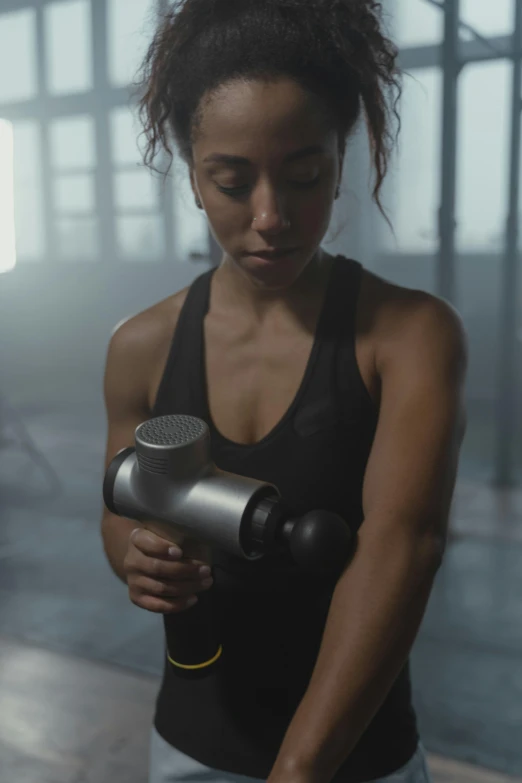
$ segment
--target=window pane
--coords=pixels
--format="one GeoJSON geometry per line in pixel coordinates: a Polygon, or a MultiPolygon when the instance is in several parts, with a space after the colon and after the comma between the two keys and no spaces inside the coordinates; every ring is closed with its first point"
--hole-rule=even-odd
{"type": "Polygon", "coordinates": [[[191,257],[210,256],[210,250],[207,219],[204,212],[197,208],[191,187],[186,164],[180,159],[179,155],[175,153],[169,177],[170,185],[173,189],[174,214],[172,223],[173,239],[176,259],[181,263],[190,262],[191,257]]]}
{"type": "Polygon", "coordinates": [[[471,25],[480,34],[487,37],[511,34],[513,29],[514,15],[514,4],[513,0],[495,0],[495,3],[490,0],[460,0],[460,16],[463,21],[471,25]]]}
{"type": "Polygon", "coordinates": [[[458,151],[456,219],[457,223],[456,242],[458,249],[462,251],[474,250],[491,251],[502,247],[505,228],[507,201],[507,170],[509,149],[510,99],[510,68],[506,60],[473,64],[469,64],[462,72],[459,83],[458,112],[458,151]]]}
{"type": "Polygon", "coordinates": [[[396,233],[396,239],[383,227],[385,248],[392,251],[399,250],[407,252],[434,252],[438,246],[438,213],[440,198],[440,163],[442,78],[439,68],[410,70],[411,77],[405,75],[400,107],[401,125],[397,148],[386,187],[386,206],[396,233]]]}
{"type": "Polygon", "coordinates": [[[45,230],[43,212],[40,124],[33,120],[14,122],[14,190],[17,263],[29,260],[41,260],[45,255],[45,230]]]}
{"type": "Polygon", "coordinates": [[[58,213],[93,213],[95,209],[95,203],[94,180],[93,175],[85,174],[87,175],[73,175],[57,177],[54,183],[54,198],[55,208],[58,213]]]}
{"type": "Polygon", "coordinates": [[[45,23],[48,88],[51,93],[58,94],[81,92],[92,88],[92,45],[90,7],[88,0],[70,0],[66,2],[51,3],[45,7],[45,23]]]}
{"type": "Polygon", "coordinates": [[[31,8],[14,13],[0,14],[0,75],[0,103],[15,102],[22,101],[34,98],[37,92],[36,39],[35,10],[31,8]]]}
{"type": "Polygon", "coordinates": [[[394,39],[399,47],[406,47],[439,44],[443,37],[443,14],[442,10],[431,5],[425,0],[394,0],[395,11],[393,25],[394,39]]]}
{"type": "Polygon", "coordinates": [[[126,107],[120,107],[111,111],[110,119],[112,158],[114,164],[121,165],[143,164],[143,159],[140,150],[144,150],[146,140],[144,135],[140,137],[142,128],[135,112],[126,107]]]}
{"type": "Polygon", "coordinates": [[[130,260],[149,261],[157,259],[165,254],[162,220],[160,216],[128,216],[130,217],[116,217],[116,227],[118,251],[124,257],[130,260]]]}
{"type": "Polygon", "coordinates": [[[108,16],[107,22],[109,47],[108,57],[109,81],[113,86],[126,86],[136,79],[137,72],[153,34],[156,18],[155,0],[108,0],[107,12],[108,16]]]}
{"type": "Polygon", "coordinates": [[[95,153],[95,140],[93,118],[87,115],[54,120],[50,124],[51,165],[58,170],[94,168],[96,164],[95,153]]]}
{"type": "Polygon", "coordinates": [[[144,169],[139,171],[133,171],[119,172],[114,175],[115,183],[115,192],[114,196],[116,209],[120,210],[131,209],[157,209],[158,205],[158,190],[159,177],[153,178],[149,171],[144,169]]]}
{"type": "Polygon", "coordinates": [[[98,249],[97,218],[88,217],[90,218],[70,218],[58,219],[56,223],[57,229],[57,239],[59,256],[66,259],[91,260],[96,259],[99,254],[98,249]]]}
{"type": "Polygon", "coordinates": [[[16,250],[14,217],[13,174],[13,128],[10,122],[0,119],[0,273],[9,271],[16,266],[16,250]]]}

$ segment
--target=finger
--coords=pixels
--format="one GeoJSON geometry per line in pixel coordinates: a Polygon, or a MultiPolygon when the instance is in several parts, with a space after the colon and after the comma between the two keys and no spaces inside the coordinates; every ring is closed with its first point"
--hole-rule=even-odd
{"type": "Polygon", "coordinates": [[[172,581],[195,580],[204,574],[200,574],[200,566],[182,561],[173,562],[156,557],[150,557],[146,555],[136,555],[133,571],[148,576],[160,581],[172,581]]]}
{"type": "Polygon", "coordinates": [[[130,539],[136,548],[148,556],[173,560],[182,558],[183,553],[180,547],[166,540],[161,538],[152,532],[142,528],[135,528],[130,535],[130,539]]]}
{"type": "Polygon", "coordinates": [[[193,558],[183,558],[183,562],[194,564],[200,567],[210,567],[208,561],[204,560],[201,560],[193,558]]]}
{"type": "Polygon", "coordinates": [[[208,590],[212,583],[212,579],[205,582],[201,579],[195,580],[177,580],[173,582],[164,582],[145,577],[140,577],[133,584],[133,592],[141,593],[145,595],[150,595],[164,599],[179,598],[184,598],[208,590]]]}
{"type": "Polygon", "coordinates": [[[166,600],[150,596],[143,595],[145,596],[139,596],[136,600],[131,599],[135,605],[148,611],[163,614],[172,614],[187,610],[194,604],[189,604],[190,598],[195,597],[166,600]]]}

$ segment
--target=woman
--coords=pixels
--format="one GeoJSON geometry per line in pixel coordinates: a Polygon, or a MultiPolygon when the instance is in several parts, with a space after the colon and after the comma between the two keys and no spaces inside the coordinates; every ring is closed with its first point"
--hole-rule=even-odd
{"type": "MultiPolygon", "coordinates": [[[[339,513],[357,536],[357,548],[342,573],[323,580],[307,578],[280,554],[247,564],[213,551],[212,573],[224,653],[213,675],[197,680],[182,679],[166,653],[164,675],[156,706],[150,754],[150,782],[254,779],[277,783],[429,782],[430,778],[411,700],[408,659],[442,556],[464,425],[463,395],[467,350],[462,320],[449,304],[425,292],[403,288],[369,272],[357,261],[328,254],[321,246],[341,183],[345,146],[362,111],[366,120],[376,173],[374,196],[377,204],[391,149],[389,97],[400,92],[395,46],[382,33],[380,3],[364,0],[186,0],[164,15],[146,57],[140,108],[149,142],[147,164],[160,143],[168,150],[171,133],[188,168],[193,193],[223,251],[222,262],[192,284],[124,323],[113,333],[107,357],[105,391],[109,425],[106,465],[122,447],[133,445],[135,426],[153,416],[184,413],[205,419],[210,429],[213,459],[220,469],[274,483],[296,516],[318,507],[339,513]]],[[[162,614],[166,623],[209,585],[198,572],[207,557],[174,546],[148,527],[106,513],[102,525],[106,555],[137,607],[162,614]]]]}

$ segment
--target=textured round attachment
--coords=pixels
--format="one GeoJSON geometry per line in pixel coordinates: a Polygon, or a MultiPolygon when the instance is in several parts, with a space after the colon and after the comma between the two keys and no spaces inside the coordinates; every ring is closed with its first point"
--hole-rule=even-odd
{"type": "Polygon", "coordinates": [[[354,543],[354,537],[347,523],[336,513],[325,510],[313,510],[308,512],[296,522],[290,533],[290,551],[295,562],[304,570],[319,572],[336,572],[338,577],[346,564],[354,543]]]}
{"type": "Polygon", "coordinates": [[[138,427],[136,435],[142,443],[147,445],[175,447],[187,445],[197,440],[206,433],[207,427],[204,421],[198,418],[184,415],[171,415],[151,419],[138,427]]]}

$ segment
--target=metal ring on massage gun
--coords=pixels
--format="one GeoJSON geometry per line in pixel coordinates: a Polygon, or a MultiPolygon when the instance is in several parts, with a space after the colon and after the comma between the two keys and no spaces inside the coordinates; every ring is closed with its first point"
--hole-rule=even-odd
{"type": "Polygon", "coordinates": [[[187,670],[196,670],[203,669],[215,663],[219,659],[222,654],[224,646],[220,645],[218,651],[215,656],[208,661],[199,664],[191,665],[180,664],[172,659],[169,652],[167,646],[167,657],[170,663],[179,668],[187,670]]]}

